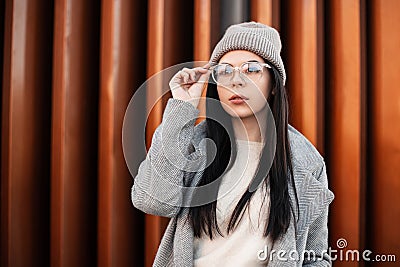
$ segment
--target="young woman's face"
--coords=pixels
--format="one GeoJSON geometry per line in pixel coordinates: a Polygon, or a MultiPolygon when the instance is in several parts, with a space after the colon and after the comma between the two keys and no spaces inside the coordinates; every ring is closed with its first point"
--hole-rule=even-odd
{"type": "MultiPolygon", "coordinates": [[[[218,84],[217,89],[221,104],[226,112],[233,117],[245,118],[251,116],[260,111],[264,108],[271,90],[271,80],[270,73],[266,67],[263,67],[261,75],[251,76],[252,75],[246,76],[238,71],[234,71],[234,74],[224,85],[218,84]],[[237,98],[233,98],[235,94],[242,96],[243,101],[237,98]]],[[[257,62],[264,63],[264,60],[259,56],[249,51],[243,50],[235,50],[227,53],[220,59],[219,64],[227,63],[235,67],[239,67],[246,62],[257,62]]]]}

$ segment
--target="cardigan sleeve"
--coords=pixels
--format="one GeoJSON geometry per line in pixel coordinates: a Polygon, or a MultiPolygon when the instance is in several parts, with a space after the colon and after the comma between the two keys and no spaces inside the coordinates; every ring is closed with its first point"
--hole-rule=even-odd
{"type": "Polygon", "coordinates": [[[170,98],[167,103],[163,116],[161,124],[157,127],[153,135],[151,145],[145,158],[139,166],[137,175],[134,178],[134,182],[131,192],[131,197],[133,205],[140,210],[146,213],[166,217],[173,217],[177,215],[182,206],[185,190],[184,185],[187,184],[184,180],[187,173],[192,173],[198,171],[204,158],[204,154],[197,148],[193,145],[192,140],[195,133],[195,121],[200,111],[194,107],[189,103],[178,99],[170,98]]]}
{"type": "MultiPolygon", "coordinates": [[[[326,205],[325,209],[322,212],[314,221],[310,226],[308,232],[306,244],[306,252],[304,256],[303,266],[332,266],[331,256],[328,253],[328,219],[329,205],[326,205]]],[[[323,184],[325,188],[328,188],[328,183],[325,162],[322,167],[316,173],[317,177],[316,178],[323,184]]]]}

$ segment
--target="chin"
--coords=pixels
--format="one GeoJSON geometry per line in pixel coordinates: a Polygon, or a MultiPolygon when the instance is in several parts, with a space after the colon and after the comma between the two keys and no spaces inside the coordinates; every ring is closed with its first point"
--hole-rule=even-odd
{"type": "Polygon", "coordinates": [[[249,117],[254,116],[254,114],[252,110],[247,106],[243,106],[229,105],[230,109],[228,108],[224,108],[224,109],[231,117],[244,119],[245,118],[249,117]]]}

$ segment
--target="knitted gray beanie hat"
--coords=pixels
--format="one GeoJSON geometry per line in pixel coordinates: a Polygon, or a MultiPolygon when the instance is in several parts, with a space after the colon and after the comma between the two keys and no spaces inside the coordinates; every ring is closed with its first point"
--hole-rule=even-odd
{"type": "Polygon", "coordinates": [[[246,22],[244,23],[236,24],[229,27],[220,41],[219,41],[214,49],[210,59],[210,63],[216,64],[225,53],[234,50],[246,50],[255,53],[275,66],[279,72],[285,86],[286,76],[284,65],[280,55],[282,46],[279,34],[274,28],[257,22],[246,22]]]}

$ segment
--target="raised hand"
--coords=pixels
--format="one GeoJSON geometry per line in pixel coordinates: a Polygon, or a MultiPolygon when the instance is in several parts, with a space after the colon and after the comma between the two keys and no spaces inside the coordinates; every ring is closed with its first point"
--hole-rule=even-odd
{"type": "Polygon", "coordinates": [[[190,69],[188,68],[184,68],[180,71],[176,73],[170,81],[169,84],[170,90],[171,88],[173,98],[183,100],[188,102],[192,104],[196,108],[197,108],[205,83],[208,79],[210,74],[209,68],[211,65],[207,64],[202,67],[198,67],[190,69]]]}

